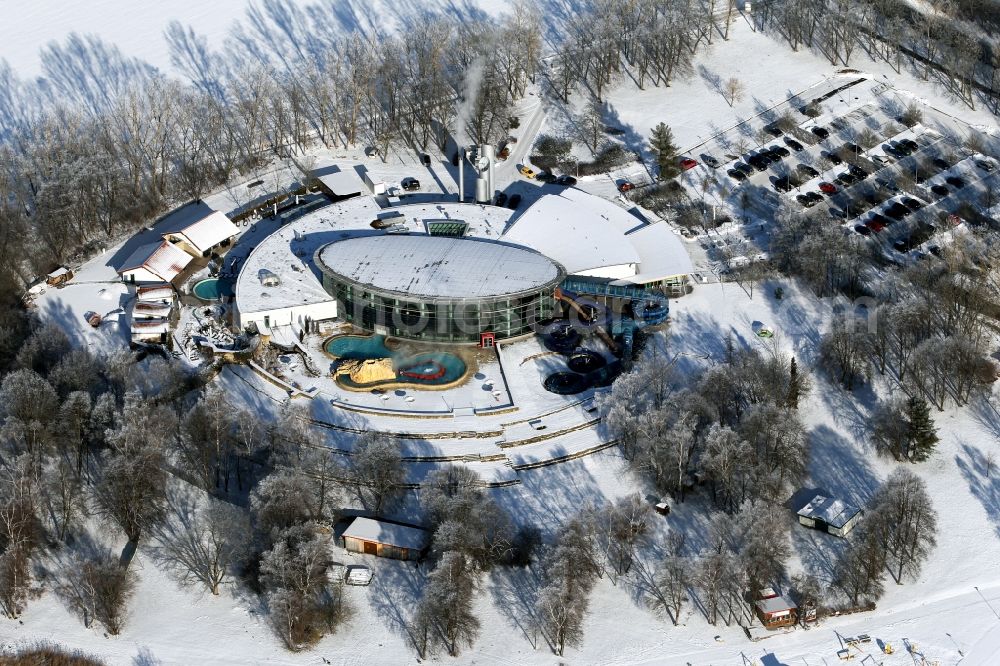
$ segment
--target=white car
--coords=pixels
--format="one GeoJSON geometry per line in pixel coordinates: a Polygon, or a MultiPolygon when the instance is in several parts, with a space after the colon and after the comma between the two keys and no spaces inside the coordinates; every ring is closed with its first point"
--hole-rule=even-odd
{"type": "Polygon", "coordinates": [[[349,585],[366,586],[370,584],[373,578],[373,571],[370,567],[362,565],[349,565],[346,569],[344,580],[345,584],[349,585]]]}

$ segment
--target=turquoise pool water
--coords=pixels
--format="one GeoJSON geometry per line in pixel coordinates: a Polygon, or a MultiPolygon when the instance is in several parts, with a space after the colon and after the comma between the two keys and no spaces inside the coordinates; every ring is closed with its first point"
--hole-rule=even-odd
{"type": "Polygon", "coordinates": [[[198,298],[205,301],[216,301],[221,300],[223,296],[227,296],[232,295],[232,286],[226,281],[216,278],[209,278],[201,281],[195,284],[192,290],[193,294],[198,298]]]}
{"type": "Polygon", "coordinates": [[[418,373],[437,374],[438,369],[443,369],[444,373],[431,379],[411,376],[400,376],[393,382],[383,383],[404,383],[418,385],[445,385],[461,379],[467,372],[467,365],[459,356],[445,351],[435,351],[406,354],[394,352],[385,345],[385,336],[377,335],[367,336],[345,335],[332,338],[325,344],[325,351],[335,357],[342,359],[361,360],[368,359],[391,358],[395,370],[407,370],[418,373]]]}
{"type": "Polygon", "coordinates": [[[385,337],[380,335],[365,336],[345,335],[332,338],[327,342],[325,349],[328,353],[338,358],[355,360],[384,358],[391,357],[393,353],[385,346],[385,337]]]}

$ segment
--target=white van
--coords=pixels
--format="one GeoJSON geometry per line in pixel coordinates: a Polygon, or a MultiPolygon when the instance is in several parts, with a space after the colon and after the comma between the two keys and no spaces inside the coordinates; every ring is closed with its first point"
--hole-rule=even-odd
{"type": "Polygon", "coordinates": [[[345,584],[351,585],[366,586],[370,584],[373,578],[373,571],[370,567],[362,565],[349,565],[346,569],[344,580],[345,584]]]}

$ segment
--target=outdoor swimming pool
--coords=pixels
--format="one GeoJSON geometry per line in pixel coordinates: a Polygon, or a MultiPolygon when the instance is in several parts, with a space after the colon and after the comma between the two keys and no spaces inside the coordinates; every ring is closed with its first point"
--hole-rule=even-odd
{"type": "Polygon", "coordinates": [[[204,301],[217,301],[222,300],[222,297],[233,295],[232,284],[218,278],[209,278],[196,283],[191,292],[198,298],[204,301]]]}
{"type": "MultiPolygon", "coordinates": [[[[324,347],[325,351],[336,358],[346,360],[361,360],[391,358],[393,367],[397,374],[396,380],[374,383],[369,386],[373,388],[383,384],[406,384],[430,386],[438,386],[451,384],[460,380],[467,374],[468,368],[463,359],[456,355],[445,351],[432,351],[409,354],[390,350],[385,343],[385,337],[380,335],[365,336],[353,335],[343,335],[329,339],[324,347]]],[[[363,387],[342,377],[337,379],[354,388],[363,387]]]]}

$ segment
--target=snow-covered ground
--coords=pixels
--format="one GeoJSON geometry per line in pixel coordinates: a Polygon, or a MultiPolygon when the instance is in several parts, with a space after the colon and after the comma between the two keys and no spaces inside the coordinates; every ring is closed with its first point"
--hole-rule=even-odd
{"type": "MultiPolygon", "coordinates": [[[[987,665],[1000,661],[1000,480],[985,473],[985,453],[996,448],[999,397],[995,390],[989,401],[935,415],[943,439],[932,459],[912,469],[925,480],[939,516],[939,542],[918,580],[889,588],[875,612],[825,620],[817,627],[750,642],[739,628],[710,627],[689,604],[678,628],[648,609],[627,581],[601,581],[593,597],[582,647],[569,650],[565,661],[583,664],[760,664],[764,666],[836,663],[841,637],[864,633],[896,647],[896,655],[875,657],[884,664],[929,663],[987,665]],[[905,651],[904,639],[916,647],[914,656],[905,651]]],[[[141,549],[135,564],[142,582],[123,634],[113,639],[87,628],[50,591],[29,602],[21,623],[0,622],[0,639],[5,647],[47,638],[95,654],[113,663],[339,663],[404,663],[417,660],[397,619],[413,607],[410,582],[426,574],[408,564],[335,552],[336,558],[369,563],[377,569],[372,587],[348,589],[357,614],[339,633],[325,638],[313,652],[292,655],[282,649],[266,624],[254,597],[227,591],[218,598],[180,585],[141,549]]],[[[668,88],[638,91],[627,81],[610,92],[609,104],[628,141],[639,143],[660,120],[672,125],[680,145],[690,147],[835,74],[825,59],[806,51],[795,53],[737,21],[730,41],[718,41],[696,61],[695,75],[668,88]],[[748,86],[747,98],[729,108],[716,90],[715,78],[736,75],[748,86]]],[[[679,367],[687,371],[718,359],[728,332],[745,345],[764,344],[752,332],[759,323],[776,331],[770,344],[810,365],[819,336],[831,323],[832,302],[818,300],[788,281],[759,285],[752,296],[735,283],[698,285],[693,293],[671,303],[670,352],[683,352],[679,367]],[[785,291],[781,301],[772,295],[778,285],[785,291]]],[[[800,407],[811,437],[810,482],[862,504],[894,466],[871,452],[863,435],[873,395],[849,396],[818,377],[814,392],[800,407]]],[[[535,523],[550,533],[582,504],[644,491],[627,472],[615,448],[580,459],[516,474],[519,484],[490,491],[522,523],[535,523]]],[[[487,581],[476,605],[483,631],[475,646],[453,662],[488,664],[555,664],[546,643],[526,626],[524,580],[520,572],[498,571],[487,581]]],[[[72,321],[91,346],[111,348],[121,341],[83,328],[82,315],[90,309],[104,313],[118,306],[111,286],[87,283],[115,280],[101,261],[91,263],[66,289],[50,290],[39,302],[39,311],[57,321],[72,321]]],[[[57,12],[82,32],[122,3],[108,0],[83,9],[43,5],[32,21],[14,24],[1,53],[25,54],[59,33],[57,12]]],[[[996,123],[983,109],[973,111],[947,96],[934,84],[857,56],[857,66],[945,111],[987,126],[996,123]]],[[[224,35],[233,12],[185,0],[153,11],[149,25],[179,17],[214,35],[224,35]]],[[[225,371],[218,380],[234,400],[273,412],[282,392],[242,371],[225,371]]],[[[788,515],[796,556],[792,566],[822,573],[833,539],[795,526],[788,515]]],[[[108,23],[104,35],[126,51],[159,62],[152,33],[134,29],[135,23],[122,18],[108,23]],[[132,34],[150,52],[131,49],[132,34]]],[[[697,530],[698,500],[678,507],[659,527],[660,535],[674,525],[697,530]]],[[[613,198],[613,184],[606,176],[581,180],[581,187],[613,198]]],[[[404,441],[408,453],[436,452],[436,443],[404,441]]],[[[511,392],[537,391],[537,382],[511,383],[511,392]]],[[[495,442],[468,441],[470,451],[495,449],[495,442]]],[[[388,166],[385,178],[409,175],[404,166],[388,166]]],[[[514,348],[523,360],[533,350],[514,348]]]]}

